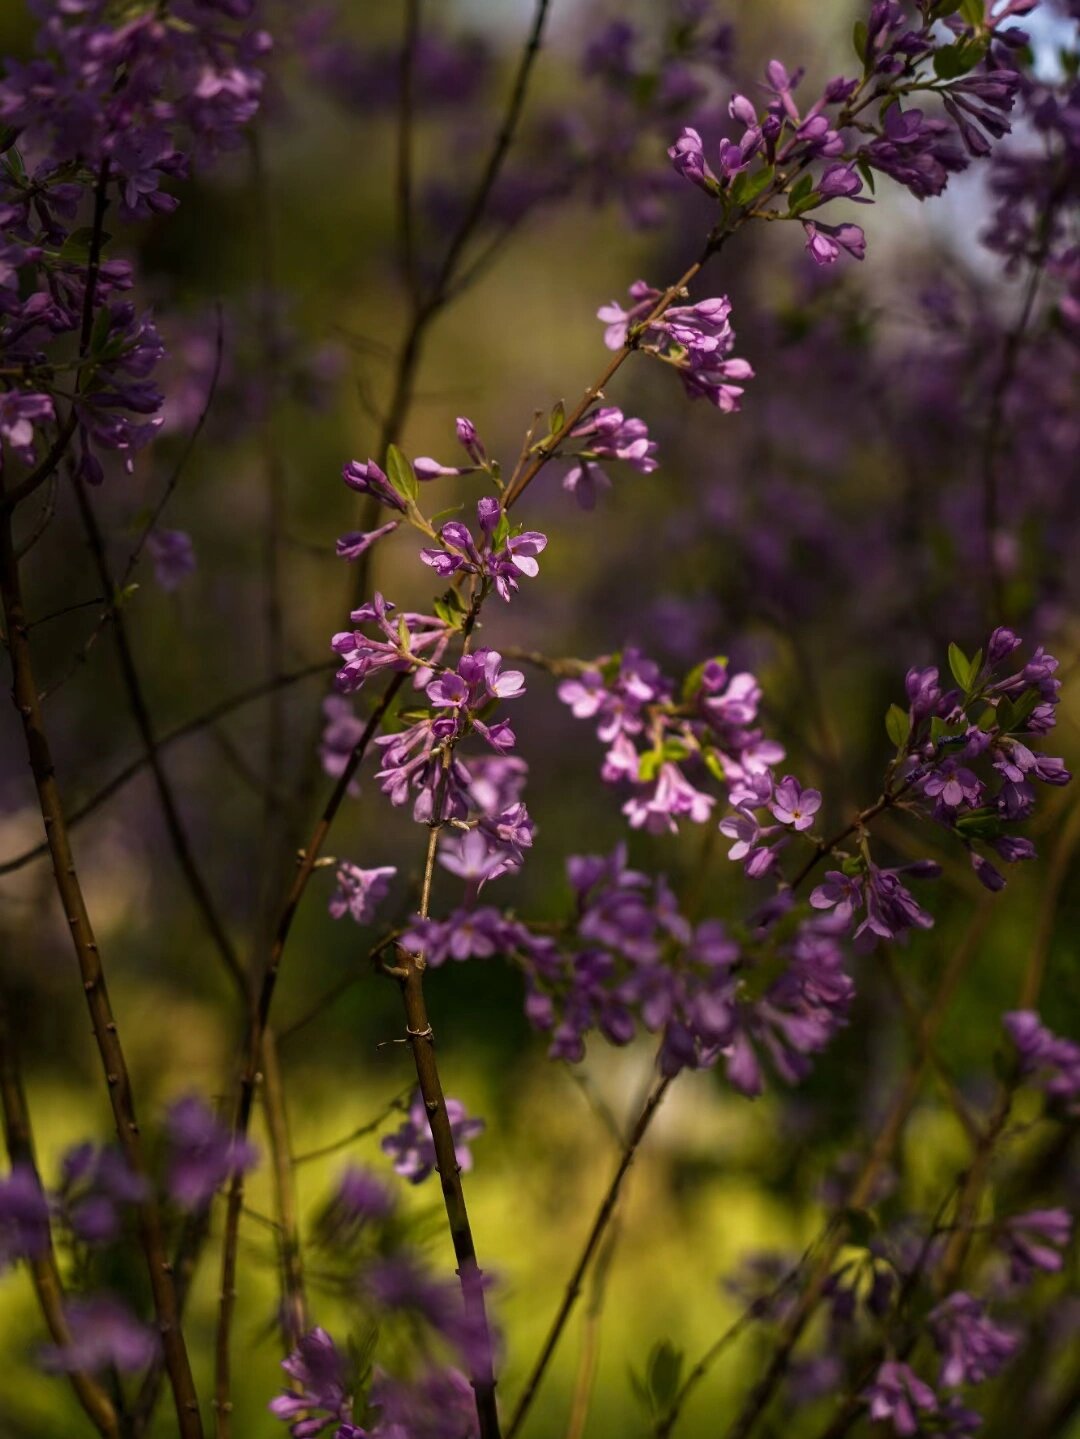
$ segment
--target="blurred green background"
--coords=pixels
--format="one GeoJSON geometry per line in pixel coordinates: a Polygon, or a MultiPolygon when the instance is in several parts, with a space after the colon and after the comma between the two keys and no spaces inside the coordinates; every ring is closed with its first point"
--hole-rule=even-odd
{"type": "MultiPolygon", "coordinates": [[[[319,660],[347,616],[349,583],[332,541],[356,519],[340,466],[370,454],[407,310],[394,263],[394,118],[348,111],[326,95],[285,47],[274,62],[274,96],[256,145],[185,188],[177,215],[117,238],[136,253],[178,383],[205,373],[214,304],[223,305],[227,359],[208,424],[184,471],[166,522],[193,535],[198,572],[171,596],[143,572],[127,613],[157,726],[163,732],[267,674],[264,529],[271,470],[283,478],[284,668],[319,660]],[[270,374],[258,331],[268,283],[284,361],[270,374]]],[[[717,474],[734,475],[751,496],[763,467],[782,468],[795,493],[827,491],[827,504],[864,513],[890,494],[889,442],[866,398],[825,376],[802,392],[778,316],[811,314],[801,235],[766,225],[739,236],[701,293],[731,292],[740,347],[758,372],[736,417],[685,405],[671,378],[639,363],[621,373],[609,399],[647,420],[662,449],[656,475],[619,474],[601,513],[583,517],[549,473],[525,509],[551,539],[538,580],[486,624],[484,640],[576,656],[615,650],[629,636],[654,644],[656,606],[675,600],[704,612],[698,650],[665,660],[673,670],[721,650],[755,666],[796,774],[824,789],[833,819],[874,798],[888,747],[880,722],[909,665],[943,657],[903,648],[904,594],[884,621],[854,574],[798,614],[759,597],[744,551],[671,524],[717,474]],[[857,435],[840,459],[811,452],[812,427],[821,423],[857,435]]],[[[870,1130],[908,1050],[887,982],[873,961],[861,961],[854,1021],[802,1091],[745,1102],[711,1074],[682,1076],[634,1168],[608,1264],[589,1436],[599,1439],[646,1432],[627,1374],[664,1338],[696,1357],[741,1309],[721,1282],[757,1251],[800,1252],[820,1226],[825,1173],[870,1130]]],[[[605,1116],[626,1122],[650,1076],[651,1045],[616,1050],[594,1038],[580,1073],[548,1061],[521,1013],[521,980],[500,965],[475,963],[433,973],[428,988],[446,1089],[487,1121],[466,1186],[482,1261],[497,1277],[497,1314],[508,1344],[499,1392],[515,1396],[545,1331],[618,1151],[605,1116]]],[[[605,359],[595,311],[640,275],[665,283],[697,252],[704,211],[678,199],[672,224],[636,233],[618,207],[575,203],[526,220],[503,253],[433,327],[403,447],[454,464],[453,417],[470,415],[492,451],[512,463],[532,412],[579,393],[605,359]]],[[[180,1093],[224,1094],[242,1021],[176,872],[145,773],[76,830],[76,849],[104,952],[139,1101],[150,1129],[180,1093]]],[[[274,1010],[284,1032],[324,993],[354,978],[317,1018],[281,1041],[295,1154],[320,1149],[377,1117],[411,1080],[395,987],[369,972],[365,934],[327,917],[332,872],[317,875],[293,933],[274,1010]]],[[[0,877],[0,945],[16,1003],[42,1170],[50,1176],[67,1144],[110,1131],[105,1098],[44,863],[0,877]]],[[[940,1048],[974,1102],[989,1095],[1000,1013],[1013,1004],[1021,965],[1042,924],[1054,925],[1045,1020],[1066,1030],[1080,1003],[1079,912],[1071,791],[1052,791],[1038,819],[1044,862],[1010,875],[940,1048]],[[1046,858],[1057,850],[1065,878],[1048,916],[1046,858]]],[[[262,770],[268,707],[260,700],[167,751],[199,858],[246,952],[267,893],[280,893],[289,866],[268,838],[262,770]]],[[[520,881],[498,881],[522,915],[551,916],[566,906],[565,854],[608,849],[624,833],[617,798],[598,781],[599,745],[554,699],[552,682],[537,673],[515,726],[533,774],[528,796],[539,839],[520,881]]],[[[972,256],[983,200],[966,180],[935,205],[889,196],[864,216],[871,249],[864,272],[839,282],[840,305],[870,328],[852,341],[852,365],[871,365],[911,317],[909,295],[928,253],[952,271],[972,263],[994,304],[1013,302],[990,261],[972,256]]],[[[72,800],[87,796],[138,751],[106,634],[48,704],[62,783],[72,800]]],[[[281,1432],[264,1407],[280,1384],[274,1256],[266,1166],[250,1185],[237,1330],[236,1407],[242,1439],[281,1432]]],[[[82,1421],[64,1385],[21,1362],[42,1338],[28,1278],[20,1271],[0,1279],[0,1436],[76,1436],[82,1421]]],[[[734,5],[740,79],[776,53],[819,79],[849,66],[852,3],[734,5]]],[[[896,855],[942,859],[936,925],[899,954],[913,995],[925,995],[983,899],[962,855],[897,823],[882,832],[896,855]]],[[[330,852],[362,864],[397,863],[402,909],[416,889],[423,837],[367,780],[336,825],[330,852]]],[[[915,1209],[932,1203],[968,1158],[963,1130],[930,1084],[904,1140],[902,1194],[915,1209]]],[[[273,787],[279,798],[311,776],[287,818],[299,834],[327,785],[308,765],[326,680],[318,674],[282,692],[285,754],[273,787]]],[[[495,125],[531,7],[503,0],[431,6],[440,28],[478,31],[494,50],[488,129],[495,125]]],[[[199,404],[101,497],[119,556],[176,460],[199,404]]],[[[37,614],[95,595],[75,516],[63,499],[29,586],[37,614]]],[[[558,0],[531,104],[573,110],[580,101],[576,54],[585,7],[558,0]]],[[[751,1333],[696,1393],[680,1433],[712,1437],[752,1379],[765,1339],[751,1333]]],[[[0,714],[0,859],[40,839],[12,716],[0,714]]],[[[526,1433],[536,1439],[565,1434],[589,1296],[568,1331],[526,1433]]],[[[432,581],[402,532],[378,551],[375,583],[401,604],[426,607],[432,581]]],[[[296,1170],[300,1207],[310,1222],[347,1159],[380,1163],[378,1133],[296,1170]]],[[[218,1256],[212,1244],[199,1271],[188,1332],[201,1390],[208,1391],[218,1256]]],[[[61,678],[97,614],[92,607],[44,627],[36,641],[47,682],[61,678]]],[[[436,113],[418,125],[418,173],[467,175],[452,121],[436,113]]],[[[1078,759],[1075,615],[1057,624],[1067,677],[1057,751],[1078,759]]],[[[699,833],[667,842],[634,837],[632,853],[684,883],[697,865],[699,833]]],[[[431,1183],[409,1192],[434,1265],[448,1272],[452,1261],[431,1183]]],[[[367,3],[347,11],[346,28],[365,42],[396,35],[399,6],[367,3]]],[[[744,903],[742,882],[718,849],[708,872],[708,913],[744,903]]],[[[22,5],[0,11],[0,49],[23,53],[31,33],[22,5]]],[[[311,1254],[313,1312],[334,1333],[344,1319],[311,1254]]],[[[980,643],[973,626],[953,634],[947,605],[934,599],[936,639],[980,643]]],[[[788,553],[793,584],[815,577],[813,548],[788,553]]],[[[434,913],[457,902],[457,880],[437,877],[434,913]]],[[[672,137],[642,136],[654,166],[672,137]]]]}

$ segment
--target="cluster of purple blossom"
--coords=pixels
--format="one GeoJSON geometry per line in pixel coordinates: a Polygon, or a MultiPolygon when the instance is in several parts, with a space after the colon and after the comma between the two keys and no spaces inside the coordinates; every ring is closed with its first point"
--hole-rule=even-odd
{"type": "MultiPolygon", "coordinates": [[[[55,1232],[63,1232],[69,1245],[82,1255],[104,1251],[121,1239],[151,1187],[146,1177],[133,1172],[118,1148],[81,1142],[68,1149],[61,1158],[59,1184],[47,1191],[32,1164],[19,1160],[0,1184],[0,1269],[21,1261],[37,1261],[49,1252],[55,1232]]],[[[234,1171],[251,1169],[257,1161],[257,1149],[245,1141],[237,1142],[231,1131],[197,1096],[189,1095],[171,1104],[165,1115],[166,1161],[162,1187],[180,1211],[202,1212],[234,1171]]],[[[144,1368],[159,1352],[159,1338],[117,1297],[101,1290],[68,1299],[65,1306],[69,1340],[42,1351],[41,1364],[53,1372],[98,1372],[114,1367],[123,1372],[144,1368]]]]}
{"type": "MultiPolygon", "coordinates": [[[[407,1328],[410,1351],[421,1360],[406,1379],[377,1368],[363,1386],[328,1333],[319,1327],[305,1334],[282,1366],[292,1382],[291,1390],[270,1402],[271,1413],[289,1424],[293,1439],[308,1439],[331,1428],[335,1439],[403,1439],[407,1436],[454,1439],[475,1435],[476,1414],[472,1388],[462,1372],[446,1359],[446,1352],[472,1372],[491,1361],[489,1338],[479,1333],[456,1284],[435,1278],[408,1238],[409,1230],[401,1215],[397,1192],[372,1170],[352,1164],[342,1173],[320,1221],[321,1240],[345,1287],[369,1319],[383,1330],[399,1325],[407,1328]],[[361,1405],[366,1413],[363,1427],[357,1422],[361,1405]]],[[[395,1170],[416,1184],[434,1169],[423,1104],[417,1097],[402,1128],[384,1141],[383,1148],[396,1156],[395,1170]]],[[[482,1129],[482,1122],[465,1119],[463,1106],[448,1100],[458,1146],[458,1162],[468,1167],[467,1140],[482,1129]]]]}
{"type": "Polygon", "coordinates": [[[710,165],[705,142],[697,129],[687,125],[667,152],[677,173],[721,203],[726,224],[738,213],[761,213],[802,223],[808,253],[818,265],[834,264],[843,250],[861,261],[867,248],[862,228],[850,222],[830,224],[805,216],[838,198],[871,204],[861,193],[865,182],[873,189],[873,170],[889,176],[921,199],[942,193],[949,176],[990,153],[991,141],[1007,134],[1021,75],[1012,56],[1028,42],[1026,33],[1003,22],[1034,7],[1036,0],[1020,0],[997,8],[961,7],[962,14],[947,13],[931,0],[911,8],[892,0],[875,0],[867,19],[856,24],[855,45],[863,75],[833,77],[813,104],[801,110],[794,95],[804,72],[790,73],[778,59],[767,63],[764,87],[771,97],[761,113],[747,95],[735,94],[730,101],[727,115],[742,128],[738,138],[720,137],[715,144],[716,171],[710,165]],[[943,115],[930,115],[901,101],[921,92],[942,102],[943,115]],[[778,196],[787,200],[785,210],[761,209],[778,196]],[[877,121],[869,119],[870,106],[877,106],[877,121]],[[819,174],[812,167],[826,161],[819,174]]]}
{"type": "Polygon", "coordinates": [[[690,399],[704,398],[726,414],[738,409],[744,381],[754,376],[748,361],[732,356],[736,337],[730,323],[731,305],[727,297],[710,298],[691,305],[670,306],[657,314],[663,294],[640,279],[630,286],[631,307],[627,310],[616,302],[601,307],[596,315],[605,325],[605,343],[612,351],[630,345],[675,368],[690,399]]]}
{"type": "Polygon", "coordinates": [[[96,484],[103,476],[98,450],[121,454],[130,470],[133,453],[151,439],[161,424],[162,394],[150,377],[165,352],[151,318],[122,297],[134,283],[130,263],[101,257],[104,209],[114,195],[125,220],[173,210],[178,202],[166,185],[186,173],[191,157],[199,164],[234,144],[259,107],[263,79],[259,64],[271,44],[265,32],[249,24],[255,0],[224,5],[206,0],[179,0],[165,11],[155,6],[118,18],[105,0],[39,5],[38,56],[24,64],[9,59],[0,86],[0,124],[6,126],[0,169],[0,353],[7,368],[22,372],[24,383],[7,380],[0,402],[0,435],[22,464],[36,460],[36,432],[60,422],[56,393],[69,391],[62,372],[77,369],[81,378],[65,426],[78,433],[81,474],[96,484]],[[92,196],[91,224],[78,225],[92,196]]]}
{"type": "Polygon", "coordinates": [[[702,824],[709,820],[717,799],[694,785],[684,770],[693,762],[727,785],[731,802],[737,805],[772,791],[771,769],[785,757],[781,745],[765,737],[757,722],[762,691],[754,675],[744,671],[732,673],[724,659],[712,659],[697,667],[685,684],[681,701],[675,700],[675,687],[654,662],[630,648],[617,657],[582,668],[580,674],[559,684],[558,695],[577,719],[598,719],[597,737],[608,746],[600,772],[605,782],[631,785],[634,793],[622,808],[631,826],[655,833],[676,832],[680,817],[702,824]]]}

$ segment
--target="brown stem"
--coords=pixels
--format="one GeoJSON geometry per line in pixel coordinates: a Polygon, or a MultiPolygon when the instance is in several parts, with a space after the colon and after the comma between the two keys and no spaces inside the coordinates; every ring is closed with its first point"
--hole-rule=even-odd
{"type": "MultiPolygon", "coordinates": [[[[405,670],[393,676],[353,750],[313,830],[280,913],[249,1018],[244,1061],[233,1128],[235,1138],[242,1139],[247,1136],[259,1074],[263,1036],[267,1028],[276,983],[291,927],[328,833],[364,754],[406,678],[405,670]]],[[[215,1412],[217,1439],[227,1439],[231,1434],[231,1329],[235,1308],[239,1225],[244,1199],[244,1176],[239,1170],[232,1176],[228,1193],[222,1251],[222,1269],[215,1357],[215,1412]]]]}
{"type": "Polygon", "coordinates": [[[599,1358],[600,1328],[609,1275],[618,1241],[619,1227],[617,1219],[612,1225],[592,1272],[589,1296],[583,1318],[583,1331],[581,1349],[565,1439],[583,1439],[592,1401],[599,1358]]]}
{"type": "Polygon", "coordinates": [[[501,1433],[496,1403],[491,1340],[480,1270],[463,1191],[452,1132],[435,1055],[434,1036],[424,998],[422,976],[425,965],[422,957],[399,950],[398,955],[406,1025],[406,1038],[412,1050],[420,1092],[422,1096],[436,1154],[436,1162],[470,1330],[478,1336],[479,1362],[474,1362],[471,1380],[475,1395],[481,1439],[498,1439],[501,1433]]]}
{"type": "Polygon", "coordinates": [[[268,1135],[273,1177],[280,1258],[282,1293],[281,1329],[286,1355],[293,1351],[307,1328],[307,1310],[304,1275],[285,1095],[278,1054],[277,1040],[273,1028],[267,1028],[263,1038],[263,1081],[262,1096],[268,1135]]]}
{"type": "MultiPolygon", "coordinates": [[[[0,1097],[7,1150],[12,1165],[20,1164],[32,1171],[36,1184],[41,1187],[29,1114],[23,1087],[14,1037],[5,1004],[0,999],[0,1097]]],[[[65,1295],[52,1241],[51,1229],[46,1219],[44,1244],[41,1252],[30,1257],[28,1264],[38,1304],[49,1333],[55,1344],[64,1348],[72,1342],[64,1306],[65,1295]]],[[[117,1439],[119,1432],[116,1410],[107,1392],[92,1374],[79,1370],[67,1375],[79,1403],[96,1430],[106,1439],[117,1439]]]]}
{"type": "MultiPolygon", "coordinates": [[[[128,1071],[107,989],[103,965],[75,867],[50,748],[45,729],[27,633],[27,622],[12,531],[10,508],[0,515],[0,588],[13,674],[13,698],[23,726],[29,760],[52,859],[57,892],[69,927],[93,1029],[106,1080],[119,1142],[130,1168],[138,1175],[148,1177],[128,1071]]],[[[139,1207],[139,1235],[146,1262],[182,1439],[201,1439],[203,1429],[183,1335],[179,1325],[175,1291],[156,1200],[148,1181],[146,1198],[139,1207]]]]}
{"type": "Polygon", "coordinates": [[[639,1148],[672,1081],[670,1077],[662,1077],[655,1084],[641,1111],[626,1141],[617,1166],[599,1207],[540,1353],[515,1408],[505,1438],[513,1439],[520,1429],[531,1408],[563,1331],[579,1296],[583,1280],[599,1244],[615,1212],[621,1189],[639,1148]]]}

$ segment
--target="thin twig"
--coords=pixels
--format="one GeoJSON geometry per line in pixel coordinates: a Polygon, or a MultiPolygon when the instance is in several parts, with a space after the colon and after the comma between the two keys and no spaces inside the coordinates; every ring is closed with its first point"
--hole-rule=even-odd
{"type": "Polygon", "coordinates": [[[138,1226],[177,1414],[181,1439],[202,1439],[202,1423],[179,1316],[170,1262],[166,1251],[160,1215],[145,1160],[128,1070],[108,992],[103,964],[77,874],[43,717],[28,639],[27,624],[12,531],[11,510],[0,513],[0,588],[13,674],[13,698],[23,726],[29,760],[52,859],[56,888],[69,928],[104,1073],[120,1147],[132,1172],[147,1179],[146,1195],[138,1207],[138,1226]]]}
{"type": "MultiPolygon", "coordinates": [[[[11,1165],[23,1165],[31,1171],[38,1188],[42,1188],[36,1160],[34,1142],[13,1033],[5,1002],[0,997],[0,1099],[7,1150],[11,1165]]],[[[71,1344],[71,1334],[64,1307],[65,1295],[53,1245],[50,1222],[47,1217],[43,1220],[44,1244],[28,1258],[28,1264],[37,1301],[48,1331],[55,1344],[63,1348],[71,1344]]],[[[106,1390],[93,1375],[82,1370],[68,1372],[68,1379],[79,1403],[96,1430],[106,1439],[117,1439],[119,1431],[116,1409],[106,1390]]]]}
{"type": "Polygon", "coordinates": [[[665,1075],[656,1082],[625,1143],[618,1163],[603,1197],[540,1353],[516,1405],[506,1432],[506,1439],[514,1439],[531,1408],[563,1331],[579,1295],[584,1277],[600,1242],[613,1216],[623,1184],[639,1148],[672,1081],[665,1075]]]}
{"type": "MultiPolygon", "coordinates": [[[[179,741],[214,725],[230,713],[278,689],[290,686],[302,680],[338,667],[339,660],[314,662],[299,669],[258,682],[219,702],[203,713],[165,733],[157,742],[158,753],[179,741]]],[[[69,830],[95,812],[148,766],[150,758],[144,753],[126,766],[68,816],[69,830]]],[[[49,853],[48,843],[44,842],[0,864],[0,876],[14,872],[49,853]]]]}
{"type": "MultiPolygon", "coordinates": [[[[406,678],[405,670],[393,676],[353,750],[326,803],[311,836],[281,910],[252,1005],[245,1045],[245,1055],[233,1127],[234,1136],[239,1140],[247,1136],[262,1057],[262,1037],[268,1024],[276,983],[292,924],[327,836],[363,756],[406,678]]],[[[231,1328],[235,1307],[239,1224],[244,1198],[244,1176],[239,1170],[233,1174],[229,1187],[222,1250],[222,1272],[215,1356],[215,1416],[218,1439],[228,1439],[232,1432],[231,1409],[231,1328]]]]}

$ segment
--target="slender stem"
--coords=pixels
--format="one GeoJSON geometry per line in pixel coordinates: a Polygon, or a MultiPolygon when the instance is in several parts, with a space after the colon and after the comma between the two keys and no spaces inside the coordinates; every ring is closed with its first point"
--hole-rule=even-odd
{"type": "Polygon", "coordinates": [[[554,455],[561,437],[570,431],[581,420],[592,404],[601,398],[608,383],[636,349],[640,333],[664,314],[703,268],[708,259],[720,249],[726,234],[711,240],[700,256],[660,297],[646,318],[628,334],[626,342],[613,356],[596,379],[585,391],[580,401],[566,417],[559,434],[540,446],[531,462],[513,478],[506,496],[506,509],[511,508],[554,455]]]}
{"type": "MultiPolygon", "coordinates": [[[[7,1151],[12,1165],[20,1164],[32,1171],[35,1182],[41,1190],[32,1131],[11,1023],[4,1003],[0,1000],[0,1098],[7,1151]]],[[[50,1225],[46,1218],[44,1243],[41,1251],[30,1257],[28,1263],[37,1301],[50,1336],[59,1347],[71,1345],[71,1335],[64,1307],[65,1295],[53,1245],[50,1225]]],[[[116,1409],[105,1389],[92,1374],[77,1369],[69,1373],[68,1378],[79,1404],[103,1439],[117,1439],[119,1431],[116,1409]]]]}
{"type": "Polygon", "coordinates": [[[280,1257],[282,1296],[281,1330],[286,1355],[292,1352],[307,1328],[307,1307],[296,1195],[292,1167],[286,1103],[276,1037],[272,1028],[267,1028],[263,1037],[263,1080],[262,1097],[270,1145],[280,1257]]]}
{"type": "Polygon", "coordinates": [[[399,64],[399,104],[396,184],[398,252],[406,288],[413,297],[416,293],[416,261],[413,216],[413,140],[415,61],[420,34],[421,0],[405,0],[405,24],[399,64]]]}
{"type": "MultiPolygon", "coordinates": [[[[214,725],[233,711],[277,690],[338,667],[340,661],[333,659],[314,662],[298,669],[260,681],[218,702],[208,710],[167,732],[158,739],[156,747],[159,753],[179,741],[214,725]]],[[[67,820],[69,830],[96,811],[147,767],[150,758],[144,753],[127,765],[88,799],[71,812],[67,820]]],[[[48,854],[48,844],[42,843],[0,863],[0,876],[13,872],[48,854]]]]}
{"type": "Polygon", "coordinates": [[[663,1076],[653,1087],[624,1145],[621,1156],[600,1204],[538,1358],[519,1398],[506,1432],[506,1439],[513,1439],[520,1429],[532,1406],[564,1329],[578,1299],[586,1272],[615,1212],[621,1189],[639,1148],[672,1081],[670,1076],[663,1076]]]}
{"type": "Polygon", "coordinates": [[[991,623],[997,623],[1002,616],[1002,580],[995,545],[999,520],[999,494],[997,453],[1004,421],[1005,401],[1015,375],[1021,351],[1034,308],[1052,241],[1054,216],[1061,197],[1060,185],[1054,191],[1041,218],[1041,233],[1017,319],[1005,337],[999,367],[990,393],[980,452],[983,510],[983,536],[991,623]]]}
{"type": "Polygon", "coordinates": [[[600,1327],[607,1290],[607,1283],[618,1242],[619,1226],[615,1219],[598,1256],[590,1281],[590,1290],[583,1319],[583,1333],[578,1367],[565,1439],[582,1439],[590,1412],[599,1358],[600,1327]]]}
{"type": "MultiPolygon", "coordinates": [[[[177,801],[160,755],[148,707],[122,611],[118,608],[114,614],[113,630],[122,679],[129,709],[143,744],[146,760],[150,768],[173,852],[207,931],[225,968],[242,996],[246,995],[247,984],[240,961],[197,862],[179,812],[177,801]]],[[[84,482],[77,474],[74,480],[75,493],[83,525],[104,593],[114,594],[115,583],[107,555],[104,539],[84,482]]]]}
{"type": "MultiPolygon", "coordinates": [[[[263,1036],[268,1024],[276,983],[292,924],[324,843],[359,764],[406,678],[405,670],[394,675],[359,738],[315,826],[281,910],[273,938],[252,1003],[233,1131],[237,1140],[247,1136],[259,1074],[263,1036]]],[[[231,1412],[231,1328],[235,1310],[239,1225],[244,1199],[244,1176],[239,1170],[232,1177],[228,1193],[222,1250],[222,1271],[215,1357],[215,1420],[218,1439],[228,1439],[232,1433],[231,1412]]]]}
{"type": "Polygon", "coordinates": [[[477,1353],[473,1358],[471,1381],[475,1393],[480,1439],[499,1439],[501,1432],[496,1402],[491,1340],[483,1289],[483,1283],[462,1186],[454,1140],[435,1056],[434,1034],[427,1011],[422,980],[425,963],[422,957],[399,950],[399,964],[406,1025],[405,1036],[412,1050],[420,1092],[423,1100],[436,1154],[437,1167],[470,1330],[478,1336],[477,1353]]]}
{"type": "MultiPolygon", "coordinates": [[[[75,867],[33,667],[18,565],[13,540],[11,510],[0,513],[0,588],[13,674],[13,698],[22,722],[29,760],[52,859],[57,892],[68,924],[107,1085],[119,1142],[131,1170],[148,1178],[129,1074],[107,989],[104,968],[75,867]]],[[[160,1215],[151,1183],[147,1182],[147,1197],[139,1204],[138,1227],[176,1408],[181,1439],[202,1439],[202,1424],[184,1338],[180,1326],[170,1262],[165,1247],[160,1215]]]]}

